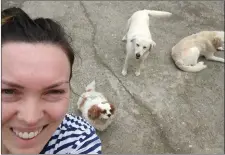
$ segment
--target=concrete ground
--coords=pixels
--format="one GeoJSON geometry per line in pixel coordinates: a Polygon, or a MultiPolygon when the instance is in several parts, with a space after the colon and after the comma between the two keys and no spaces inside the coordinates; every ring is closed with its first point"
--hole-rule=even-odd
{"type": "MultiPolygon", "coordinates": [[[[223,30],[224,26],[224,1],[152,1],[129,1],[124,2],[120,1],[37,1],[27,2],[19,0],[11,1],[2,1],[2,8],[6,8],[10,6],[18,6],[22,8],[33,17],[41,16],[53,18],[61,23],[72,38],[72,43],[75,50],[82,57],[82,63],[75,63],[72,81],[72,86],[75,92],[79,94],[83,93],[85,86],[95,79],[97,86],[97,90],[102,92],[114,102],[117,108],[117,115],[116,119],[110,127],[104,132],[98,133],[102,141],[103,147],[103,153],[126,154],[130,153],[139,154],[172,153],[224,153],[224,64],[204,60],[208,68],[198,73],[188,73],[178,70],[171,59],[170,54],[170,48],[182,38],[193,33],[203,30],[223,30]],[[172,17],[163,19],[155,18],[150,18],[150,26],[153,38],[157,45],[155,49],[150,55],[145,64],[145,68],[140,77],[134,76],[134,66],[129,68],[127,77],[122,77],[121,72],[125,56],[125,45],[121,40],[124,34],[126,22],[132,13],[141,9],[149,9],[164,10],[173,13],[172,17]]],[[[70,112],[80,115],[79,114],[76,107],[78,96],[74,94],[71,100],[71,105],[70,112]]],[[[218,55],[224,57],[223,52],[219,52],[218,55]]]]}

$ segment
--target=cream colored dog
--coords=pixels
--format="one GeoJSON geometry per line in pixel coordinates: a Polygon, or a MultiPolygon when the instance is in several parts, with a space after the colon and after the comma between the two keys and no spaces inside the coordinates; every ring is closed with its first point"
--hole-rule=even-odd
{"type": "Polygon", "coordinates": [[[143,68],[144,61],[153,47],[157,45],[156,44],[152,39],[152,37],[149,28],[149,16],[160,17],[168,17],[172,15],[171,13],[163,11],[147,10],[141,10],[136,12],[128,19],[127,26],[127,32],[125,36],[124,36],[122,40],[127,42],[126,43],[126,55],[125,62],[123,67],[122,74],[123,75],[125,76],[127,74],[128,62],[130,58],[134,58],[138,59],[139,63],[139,67],[138,65],[136,70],[135,75],[138,76],[140,75],[141,68],[143,68]]]}
{"type": "Polygon", "coordinates": [[[184,71],[189,72],[198,72],[208,67],[202,62],[204,61],[197,62],[200,56],[204,56],[207,60],[211,60],[220,62],[224,63],[224,58],[222,58],[214,56],[214,53],[218,50],[224,50],[224,31],[201,31],[201,32],[188,36],[184,38],[173,47],[172,50],[171,54],[172,58],[177,66],[179,68],[184,71]]]}

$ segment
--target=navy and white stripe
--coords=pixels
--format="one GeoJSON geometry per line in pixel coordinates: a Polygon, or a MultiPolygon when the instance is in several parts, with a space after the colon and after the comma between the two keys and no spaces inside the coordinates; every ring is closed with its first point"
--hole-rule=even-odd
{"type": "Polygon", "coordinates": [[[68,114],[66,114],[65,118],[52,136],[51,138],[40,153],[41,154],[101,154],[101,141],[97,135],[95,130],[93,126],[92,126],[80,116],[75,116],[68,114]]]}

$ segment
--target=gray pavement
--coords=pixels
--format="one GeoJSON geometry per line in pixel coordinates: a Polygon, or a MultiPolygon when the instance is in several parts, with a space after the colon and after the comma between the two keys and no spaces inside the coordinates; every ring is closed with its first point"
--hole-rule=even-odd
{"type": "MultiPolygon", "coordinates": [[[[182,38],[193,33],[203,30],[223,30],[224,24],[224,1],[218,1],[148,1],[45,1],[8,1],[4,0],[2,4],[2,8],[6,8],[10,6],[20,6],[33,17],[37,17],[41,16],[53,18],[61,23],[73,39],[72,43],[75,51],[79,53],[82,59],[82,63],[75,63],[73,72],[72,84],[73,90],[79,94],[83,93],[85,86],[95,79],[98,91],[104,92],[106,96],[114,102],[117,108],[117,114],[116,119],[106,131],[101,133],[98,132],[103,144],[103,153],[112,153],[116,154],[123,153],[147,154],[162,153],[224,153],[224,64],[204,60],[208,66],[208,68],[198,73],[188,73],[178,70],[173,63],[170,56],[170,48],[182,38]],[[134,76],[134,68],[130,67],[126,78],[121,75],[122,66],[124,62],[125,54],[125,45],[121,40],[124,34],[126,22],[132,13],[141,9],[149,9],[164,10],[173,13],[172,17],[163,19],[155,18],[150,18],[150,26],[153,38],[157,45],[155,49],[150,55],[145,64],[145,68],[140,77],[134,76]]],[[[71,100],[71,106],[69,111],[78,115],[81,114],[77,111],[76,104],[78,96],[74,94],[71,100]]],[[[224,53],[219,51],[218,55],[224,58],[224,53]]]]}

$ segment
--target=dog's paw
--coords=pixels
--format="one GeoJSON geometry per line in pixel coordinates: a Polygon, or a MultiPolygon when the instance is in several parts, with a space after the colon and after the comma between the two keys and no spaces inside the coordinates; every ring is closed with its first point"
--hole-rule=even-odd
{"type": "Polygon", "coordinates": [[[201,61],[197,63],[200,65],[204,65],[204,63],[205,62],[201,61]]]}
{"type": "Polygon", "coordinates": [[[127,71],[126,70],[122,70],[122,75],[125,76],[127,75],[127,71]]]}
{"type": "Polygon", "coordinates": [[[224,48],[222,47],[218,47],[217,50],[220,51],[224,51],[224,48]]]}
{"type": "Polygon", "coordinates": [[[203,65],[203,69],[207,68],[207,65],[203,65]]]}
{"type": "Polygon", "coordinates": [[[141,75],[140,74],[140,71],[136,71],[135,74],[137,76],[141,75]]]}

